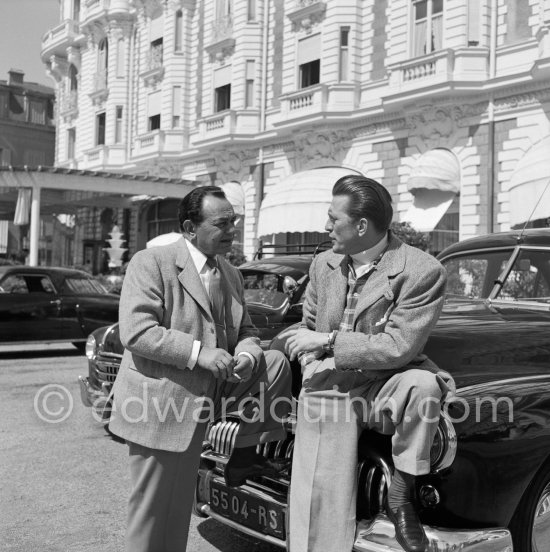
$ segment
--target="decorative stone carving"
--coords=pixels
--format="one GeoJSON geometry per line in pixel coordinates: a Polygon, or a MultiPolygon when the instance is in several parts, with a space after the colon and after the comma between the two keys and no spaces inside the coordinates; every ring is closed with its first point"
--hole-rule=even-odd
{"type": "Polygon", "coordinates": [[[216,161],[217,180],[219,184],[231,181],[236,181],[241,182],[248,179],[251,164],[256,164],[257,152],[251,150],[245,151],[239,150],[229,151],[224,149],[214,152],[214,157],[216,161]]]}
{"type": "Polygon", "coordinates": [[[403,129],[407,127],[407,121],[403,118],[394,119],[385,121],[377,121],[370,124],[352,129],[351,133],[353,138],[360,138],[366,136],[370,136],[378,133],[391,132],[403,129]]]}
{"type": "Polygon", "coordinates": [[[162,0],[134,0],[134,4],[139,13],[144,14],[147,18],[151,18],[159,12],[159,10],[163,10],[165,6],[165,2],[162,0]]]}
{"type": "Polygon", "coordinates": [[[445,145],[448,139],[455,131],[457,127],[456,114],[452,108],[429,105],[423,108],[420,112],[414,113],[407,117],[408,126],[411,130],[411,134],[417,136],[423,140],[428,147],[432,148],[445,145]]]}
{"type": "Polygon", "coordinates": [[[292,22],[294,31],[297,32],[303,30],[307,33],[311,32],[313,27],[319,24],[324,18],[326,10],[326,2],[315,0],[296,0],[295,7],[288,12],[287,15],[292,22]]]}
{"type": "Polygon", "coordinates": [[[296,171],[332,163],[341,164],[348,148],[350,136],[348,131],[334,130],[335,131],[317,132],[313,131],[297,135],[294,140],[296,154],[294,163],[296,171]]]}

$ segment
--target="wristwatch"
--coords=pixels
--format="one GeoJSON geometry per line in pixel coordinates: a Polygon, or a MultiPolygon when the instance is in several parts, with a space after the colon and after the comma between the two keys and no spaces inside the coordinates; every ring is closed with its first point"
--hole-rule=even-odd
{"type": "Polygon", "coordinates": [[[323,345],[323,350],[328,353],[333,353],[334,349],[335,341],[338,331],[336,330],[332,330],[328,335],[327,343],[323,345]]]}

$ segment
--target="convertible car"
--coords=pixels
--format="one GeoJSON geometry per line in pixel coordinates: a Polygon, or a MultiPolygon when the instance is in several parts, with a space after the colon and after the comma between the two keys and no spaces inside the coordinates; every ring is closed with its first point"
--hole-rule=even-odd
{"type": "Polygon", "coordinates": [[[18,266],[0,266],[0,344],[71,342],[83,351],[88,335],[96,329],[117,320],[119,300],[118,296],[109,294],[100,283],[85,272],[63,268],[18,266]]]}
{"type": "MultiPolygon", "coordinates": [[[[443,313],[427,344],[424,352],[443,368],[452,373],[457,384],[457,395],[444,404],[444,411],[432,449],[432,473],[419,478],[417,491],[422,509],[420,515],[430,542],[430,551],[548,552],[550,548],[550,228],[503,233],[469,239],[449,247],[438,256],[448,271],[447,297],[443,313]]],[[[222,471],[231,451],[239,420],[227,420],[210,426],[202,454],[197,483],[195,509],[198,515],[209,516],[244,533],[284,548],[289,528],[287,522],[287,500],[291,473],[286,473],[276,478],[260,477],[249,480],[239,488],[227,488],[222,471]]],[[[357,505],[357,528],[354,551],[401,551],[393,527],[384,510],[384,497],[393,472],[389,438],[367,430],[360,437],[358,464],[359,490],[357,505]]],[[[294,421],[289,418],[286,440],[260,447],[260,452],[270,458],[292,458],[294,421]]],[[[98,350],[89,356],[110,354],[116,339],[112,327],[98,350]]],[[[295,391],[300,387],[300,367],[294,364],[295,391]]],[[[284,343],[276,337],[269,346],[283,351],[284,343]]],[[[113,379],[118,365],[112,363],[113,379]]]]}

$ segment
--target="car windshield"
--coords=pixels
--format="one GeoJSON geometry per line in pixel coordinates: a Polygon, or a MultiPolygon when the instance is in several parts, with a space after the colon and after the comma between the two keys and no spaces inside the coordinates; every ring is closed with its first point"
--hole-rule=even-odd
{"type": "Polygon", "coordinates": [[[272,308],[279,308],[289,297],[280,290],[281,283],[279,275],[262,272],[252,272],[248,271],[243,273],[245,293],[245,299],[248,304],[259,304],[266,305],[272,308]]]}
{"type": "Polygon", "coordinates": [[[107,290],[97,281],[91,278],[79,277],[69,277],[65,279],[63,286],[63,293],[70,295],[87,295],[108,294],[107,290]]]}

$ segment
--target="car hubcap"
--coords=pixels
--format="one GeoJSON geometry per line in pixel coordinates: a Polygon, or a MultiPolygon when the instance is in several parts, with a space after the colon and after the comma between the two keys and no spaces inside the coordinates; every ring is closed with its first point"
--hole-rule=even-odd
{"type": "Polygon", "coordinates": [[[550,549],[550,483],[548,483],[541,494],[535,510],[532,532],[532,548],[533,552],[543,552],[550,549]]]}

